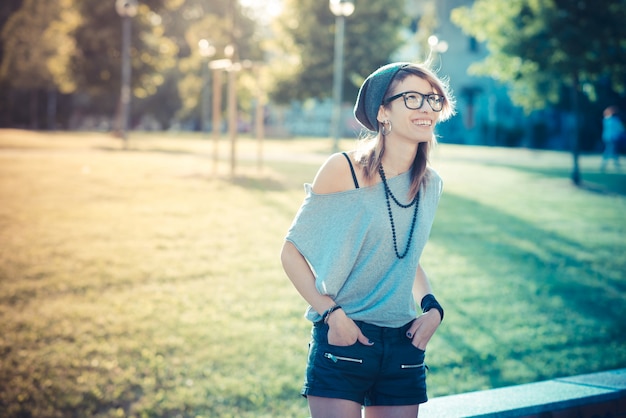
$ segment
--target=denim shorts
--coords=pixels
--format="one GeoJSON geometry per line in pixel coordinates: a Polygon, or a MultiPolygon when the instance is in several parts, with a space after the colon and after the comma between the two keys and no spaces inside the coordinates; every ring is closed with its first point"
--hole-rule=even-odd
{"type": "Polygon", "coordinates": [[[388,328],[355,321],[365,336],[375,343],[371,346],[366,346],[358,342],[350,346],[335,346],[328,343],[328,326],[320,321],[313,326],[304,385],[301,394],[305,396],[313,396],[351,400],[366,406],[380,406],[413,405],[427,402],[425,364],[425,352],[414,346],[406,335],[411,323],[399,328],[388,328]]]}

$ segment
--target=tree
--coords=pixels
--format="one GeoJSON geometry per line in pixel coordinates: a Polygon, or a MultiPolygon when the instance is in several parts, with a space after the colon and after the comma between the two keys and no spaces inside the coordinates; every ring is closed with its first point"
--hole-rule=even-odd
{"type": "MultiPolygon", "coordinates": [[[[89,102],[101,112],[112,113],[117,102],[118,94],[112,94],[112,86],[120,86],[121,74],[121,19],[116,13],[114,1],[82,0],[77,5],[82,17],[81,25],[72,33],[76,43],[77,52],[70,57],[69,68],[80,92],[85,93],[93,100],[89,102]]],[[[133,72],[132,83],[132,96],[140,100],[154,95],[164,80],[163,74],[175,65],[178,51],[178,46],[164,34],[160,12],[165,8],[163,0],[139,1],[138,13],[133,19],[131,58],[133,72]]]]}
{"type": "Polygon", "coordinates": [[[64,77],[65,73],[63,69],[67,62],[60,59],[59,50],[63,50],[68,54],[73,53],[74,41],[68,34],[78,25],[79,17],[76,13],[72,11],[72,0],[62,0],[58,2],[42,2],[35,0],[25,0],[17,11],[10,16],[2,30],[3,50],[2,61],[0,67],[0,79],[6,80],[11,87],[18,90],[30,91],[30,111],[31,127],[38,128],[38,104],[39,92],[43,90],[56,94],[57,84],[69,91],[73,87],[71,81],[64,77]]]}
{"type": "MultiPolygon", "coordinates": [[[[52,2],[33,0],[24,0],[19,10],[12,14],[2,29],[2,38],[4,52],[0,69],[0,78],[8,80],[12,89],[31,91],[31,126],[36,127],[37,106],[38,91],[45,90],[50,91],[53,99],[57,92],[69,94],[79,92],[91,98],[83,107],[92,107],[96,112],[113,113],[118,94],[112,94],[112,85],[119,86],[121,33],[121,18],[116,14],[114,1],[102,2],[98,0],[61,0],[52,2]]],[[[163,0],[148,0],[141,3],[135,24],[138,28],[134,33],[133,67],[138,71],[133,83],[133,92],[136,97],[147,97],[154,94],[163,80],[160,74],[175,64],[176,46],[164,36],[157,14],[152,9],[164,7],[163,0]]]]}
{"type": "MultiPolygon", "coordinates": [[[[470,67],[470,72],[480,75],[486,75],[509,85],[512,101],[528,111],[542,108],[549,104],[569,106],[577,121],[580,96],[584,92],[593,100],[595,96],[594,89],[601,81],[608,81],[615,90],[624,92],[626,86],[623,76],[626,71],[626,0],[516,0],[502,1],[476,0],[472,7],[464,7],[453,10],[451,19],[467,33],[486,44],[490,54],[486,59],[470,67]],[[562,92],[564,88],[569,91],[569,100],[563,100],[562,92]]],[[[572,146],[573,162],[572,179],[576,185],[580,183],[578,159],[580,139],[577,126],[573,134],[572,146]]]]}
{"type": "MultiPolygon", "coordinates": [[[[13,95],[11,91],[9,81],[0,77],[0,126],[10,125],[13,119],[11,114],[13,98],[13,95]]],[[[0,34],[8,19],[22,6],[22,0],[6,0],[0,3],[0,34]]],[[[3,42],[0,42],[0,67],[2,62],[5,51],[3,42]]]]}
{"type": "MultiPolygon", "coordinates": [[[[285,60],[279,60],[274,72],[276,79],[276,87],[272,93],[273,99],[281,103],[314,97],[319,98],[329,97],[332,91],[334,30],[335,17],[330,10],[328,1],[312,0],[285,0],[283,13],[277,21],[275,38],[276,46],[285,56],[285,60]]],[[[399,6],[397,0],[361,0],[356,2],[355,13],[346,19],[344,70],[344,97],[355,97],[359,86],[367,75],[378,67],[387,63],[391,54],[403,43],[399,30],[409,24],[403,9],[404,2],[399,6]]]]}
{"type": "MultiPolygon", "coordinates": [[[[81,112],[113,116],[118,101],[121,75],[121,18],[116,13],[114,0],[59,0],[51,1],[29,0],[6,0],[0,7],[0,87],[7,91],[0,98],[0,109],[10,108],[15,101],[14,111],[21,109],[26,93],[31,97],[31,122],[37,121],[38,100],[45,91],[70,95],[79,103],[81,112]]],[[[255,24],[244,12],[235,0],[140,0],[137,16],[132,18],[132,39],[131,43],[133,115],[152,114],[162,121],[169,121],[180,110],[179,116],[184,119],[197,117],[199,95],[202,89],[202,60],[199,54],[198,41],[203,38],[209,39],[217,51],[214,59],[224,58],[224,46],[231,44],[236,46],[235,60],[244,59],[258,60],[262,56],[255,33],[255,24]]],[[[9,116],[1,115],[8,125],[13,124],[9,116]]]]}

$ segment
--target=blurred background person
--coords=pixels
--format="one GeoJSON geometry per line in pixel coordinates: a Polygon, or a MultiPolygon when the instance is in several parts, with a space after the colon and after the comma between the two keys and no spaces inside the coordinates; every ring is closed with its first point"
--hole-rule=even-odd
{"type": "Polygon", "coordinates": [[[608,106],[603,113],[603,122],[602,139],[605,145],[601,166],[601,170],[604,171],[609,160],[613,158],[614,164],[616,169],[620,170],[619,157],[619,152],[618,148],[619,142],[626,134],[623,124],[618,115],[619,109],[615,106],[608,106]]]}

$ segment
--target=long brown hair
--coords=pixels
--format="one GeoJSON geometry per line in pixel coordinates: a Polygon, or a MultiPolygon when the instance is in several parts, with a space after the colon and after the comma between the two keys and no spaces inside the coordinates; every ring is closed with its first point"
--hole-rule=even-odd
{"type": "MultiPolygon", "coordinates": [[[[424,64],[411,64],[399,69],[389,86],[384,97],[388,96],[400,82],[413,74],[427,81],[433,88],[435,92],[445,97],[443,108],[439,114],[438,122],[445,121],[455,114],[455,103],[447,83],[439,78],[424,64]]],[[[386,140],[381,128],[378,133],[374,136],[361,140],[355,158],[363,168],[365,179],[372,180],[378,172],[385,150],[386,140]]],[[[419,144],[411,169],[411,184],[408,198],[412,199],[416,196],[423,181],[427,181],[427,165],[431,149],[436,143],[436,138],[434,134],[432,141],[419,144]]],[[[391,106],[388,104],[380,104],[384,106],[391,106]]]]}

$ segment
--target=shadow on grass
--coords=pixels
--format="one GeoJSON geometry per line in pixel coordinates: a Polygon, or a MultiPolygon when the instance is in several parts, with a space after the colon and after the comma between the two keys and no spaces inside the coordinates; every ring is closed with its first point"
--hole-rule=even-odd
{"type": "Polygon", "coordinates": [[[120,153],[150,153],[172,155],[178,155],[199,156],[206,157],[210,156],[210,151],[196,151],[187,149],[159,148],[132,148],[134,147],[125,148],[109,146],[97,146],[93,148],[100,151],[120,153]]]}
{"type": "Polygon", "coordinates": [[[468,260],[468,266],[459,271],[460,277],[451,278],[449,295],[462,295],[462,300],[446,300],[461,328],[442,328],[441,337],[463,357],[463,364],[452,364],[451,367],[472,368],[472,372],[488,378],[492,387],[519,384],[519,376],[530,376],[535,381],[553,377],[562,372],[562,364],[571,362],[570,373],[597,371],[597,367],[625,367],[626,354],[614,355],[607,347],[616,344],[626,344],[625,303],[626,283],[619,277],[626,267],[622,247],[593,247],[538,227],[533,224],[462,196],[445,193],[441,202],[431,240],[453,258],[468,260]],[[507,369],[512,363],[525,372],[516,374],[507,369]],[[472,341],[467,340],[467,329],[471,329],[472,341]],[[510,375],[518,376],[511,381],[510,375]]]}
{"type": "Polygon", "coordinates": [[[281,181],[275,178],[261,176],[239,175],[229,180],[232,184],[249,190],[262,191],[282,191],[286,189],[286,185],[281,181]]]}
{"type": "Polygon", "coordinates": [[[283,181],[269,176],[255,175],[237,175],[233,177],[218,175],[199,173],[193,173],[184,176],[188,178],[198,179],[204,181],[213,181],[217,180],[252,191],[257,191],[261,192],[266,191],[283,191],[287,188],[283,181]]]}
{"type": "Polygon", "coordinates": [[[626,173],[595,173],[583,173],[583,181],[582,188],[592,192],[603,194],[618,194],[626,197],[626,173]]]}
{"type": "MultiPolygon", "coordinates": [[[[311,163],[296,163],[266,160],[263,166],[263,171],[259,172],[256,166],[256,161],[243,158],[238,162],[240,166],[235,177],[204,173],[194,173],[186,177],[204,180],[221,180],[245,189],[259,191],[283,191],[293,187],[300,189],[305,182],[311,181],[319,165],[311,163]],[[270,171],[287,172],[286,176],[280,178],[267,174],[266,168],[270,171]]],[[[212,161],[213,157],[210,151],[199,151],[180,149],[146,148],[134,148],[124,149],[113,147],[101,146],[94,148],[101,151],[117,153],[149,153],[169,155],[191,156],[208,159],[212,161]]]]}
{"type": "MultiPolygon", "coordinates": [[[[585,171],[581,171],[582,183],[579,187],[590,192],[605,195],[609,195],[614,194],[626,196],[626,172],[613,172],[585,171]]],[[[542,177],[560,178],[566,180],[571,181],[571,169],[560,168],[534,167],[507,164],[485,163],[485,165],[509,168],[528,173],[535,174],[542,177]]]]}

